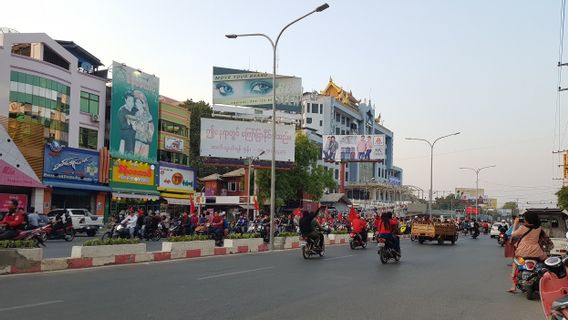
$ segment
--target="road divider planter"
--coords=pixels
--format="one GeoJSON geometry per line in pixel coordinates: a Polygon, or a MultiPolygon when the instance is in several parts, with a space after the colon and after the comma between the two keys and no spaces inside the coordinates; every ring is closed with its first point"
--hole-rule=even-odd
{"type": "Polygon", "coordinates": [[[243,239],[243,235],[235,234],[224,239],[224,248],[227,248],[227,252],[232,254],[237,253],[244,253],[264,251],[266,246],[263,239],[259,237],[249,236],[245,234],[243,239]]]}
{"type": "MultiPolygon", "coordinates": [[[[344,244],[349,242],[349,234],[345,232],[340,232],[336,233],[332,233],[328,235],[328,243],[325,243],[326,244],[332,245],[337,244],[344,244]]],[[[324,242],[325,242],[325,238],[324,237],[324,242]]]]}
{"type": "Polygon", "coordinates": [[[43,256],[43,250],[40,248],[35,248],[35,241],[15,241],[8,240],[4,241],[0,241],[0,274],[16,273],[41,272],[41,263],[43,256]]]}
{"type": "Polygon", "coordinates": [[[281,233],[279,236],[274,238],[274,246],[276,250],[291,249],[300,248],[300,236],[294,233],[281,233]]]}
{"type": "Polygon", "coordinates": [[[182,236],[180,237],[172,237],[168,239],[169,241],[162,242],[162,252],[170,252],[171,256],[170,259],[174,259],[198,257],[214,255],[215,253],[215,240],[206,240],[207,236],[182,236]]]}

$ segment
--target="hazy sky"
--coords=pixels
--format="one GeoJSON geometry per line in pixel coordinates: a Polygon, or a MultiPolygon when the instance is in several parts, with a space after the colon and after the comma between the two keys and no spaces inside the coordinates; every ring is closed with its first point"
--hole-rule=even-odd
{"type": "MultiPolygon", "coordinates": [[[[560,105],[560,118],[556,116],[560,18],[560,1],[502,1],[486,0],[466,1],[346,1],[329,0],[330,8],[323,12],[313,15],[288,29],[280,41],[278,73],[303,77],[304,91],[323,90],[330,76],[360,99],[370,98],[395,136],[395,165],[404,169],[404,183],[428,189],[429,181],[429,149],[424,142],[405,141],[404,137],[433,138],[461,130],[461,135],[442,140],[436,145],[434,165],[434,190],[452,190],[456,187],[475,187],[474,172],[458,170],[461,166],[475,167],[498,165],[481,173],[480,186],[491,196],[499,198],[499,204],[518,198],[522,206],[532,205],[525,202],[555,199],[554,193],[561,183],[552,179],[560,177],[559,156],[552,156],[552,149],[567,148],[568,92],[564,93],[560,105]],[[561,143],[554,133],[558,119],[561,123],[561,143]]],[[[160,77],[162,94],[180,100],[188,99],[211,101],[212,65],[270,72],[272,63],[271,48],[266,40],[258,38],[225,39],[227,33],[266,33],[274,37],[284,25],[323,3],[319,1],[168,1],[28,1],[3,2],[0,14],[0,26],[10,27],[21,32],[44,32],[56,39],[73,40],[109,65],[114,59],[160,77]]]]}

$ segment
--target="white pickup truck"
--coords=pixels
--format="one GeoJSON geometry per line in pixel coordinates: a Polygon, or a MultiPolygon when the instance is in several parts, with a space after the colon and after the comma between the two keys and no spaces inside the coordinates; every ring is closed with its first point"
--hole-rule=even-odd
{"type": "Polygon", "coordinates": [[[95,236],[99,228],[103,227],[103,217],[96,216],[89,212],[89,210],[81,208],[68,208],[66,209],[58,209],[50,211],[47,216],[50,220],[55,221],[56,215],[61,215],[64,217],[68,215],[71,218],[75,231],[79,233],[84,232],[89,236],[95,236]]]}

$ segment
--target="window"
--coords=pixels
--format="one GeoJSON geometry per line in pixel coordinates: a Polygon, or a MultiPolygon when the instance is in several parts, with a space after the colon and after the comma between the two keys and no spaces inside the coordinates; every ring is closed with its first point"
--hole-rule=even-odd
{"type": "Polygon", "coordinates": [[[188,127],[180,124],[165,120],[160,120],[160,130],[163,131],[170,133],[175,134],[186,137],[188,136],[188,127]]]}
{"type": "Polygon", "coordinates": [[[228,191],[231,192],[237,192],[238,190],[238,183],[236,182],[228,182],[228,191]]]}
{"type": "Polygon", "coordinates": [[[345,125],[346,121],[346,118],[342,116],[341,117],[341,124],[345,125]]]}
{"type": "Polygon", "coordinates": [[[320,109],[320,114],[323,114],[323,104],[321,104],[319,105],[320,109]]]}
{"type": "Polygon", "coordinates": [[[306,103],[306,113],[310,113],[310,103],[306,103]]]}
{"type": "Polygon", "coordinates": [[[336,118],[336,122],[338,122],[339,124],[340,120],[340,114],[338,113],[336,113],[336,117],[334,118],[336,118]]]}
{"type": "Polygon", "coordinates": [[[99,114],[99,96],[97,95],[82,91],[81,92],[80,107],[80,111],[83,112],[91,114],[99,114]]]}
{"type": "Polygon", "coordinates": [[[81,127],[80,126],[79,145],[80,147],[90,149],[97,150],[98,133],[97,130],[93,130],[81,127]]]}
{"type": "Polygon", "coordinates": [[[184,154],[180,153],[173,152],[161,150],[158,150],[158,152],[159,160],[162,161],[177,164],[184,165],[188,165],[188,156],[184,154]]]}
{"type": "Polygon", "coordinates": [[[321,119],[319,122],[319,126],[322,127],[323,123],[323,122],[321,119]]]}
{"type": "Polygon", "coordinates": [[[335,179],[338,179],[339,177],[339,170],[337,169],[335,169],[335,179]]]}
{"type": "Polygon", "coordinates": [[[317,114],[318,112],[318,104],[312,104],[312,113],[317,114]]]}
{"type": "Polygon", "coordinates": [[[346,133],[346,131],[345,130],[341,130],[341,135],[345,135],[346,133]]]}
{"type": "Polygon", "coordinates": [[[340,135],[340,128],[336,128],[336,135],[340,135]]]}
{"type": "Polygon", "coordinates": [[[312,118],[308,118],[310,117],[306,118],[306,122],[307,124],[311,124],[312,122],[312,118]]]}

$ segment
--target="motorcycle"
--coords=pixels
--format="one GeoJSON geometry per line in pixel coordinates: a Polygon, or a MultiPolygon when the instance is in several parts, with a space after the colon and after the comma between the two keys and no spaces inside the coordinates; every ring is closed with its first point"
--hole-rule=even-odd
{"type": "Polygon", "coordinates": [[[66,224],[61,228],[54,229],[56,228],[51,222],[44,226],[44,231],[42,239],[47,240],[62,239],[69,242],[75,239],[76,231],[74,230],[72,222],[71,223],[70,218],[66,224]]]}
{"type": "Polygon", "coordinates": [[[535,260],[525,259],[521,257],[514,258],[515,265],[517,266],[514,277],[514,280],[516,287],[526,294],[526,298],[531,301],[534,297],[535,293],[539,291],[539,286],[540,278],[543,272],[543,264],[535,260]]]}
{"type": "Polygon", "coordinates": [[[502,247],[503,247],[506,242],[508,237],[506,235],[504,232],[501,232],[499,235],[497,240],[499,245],[502,247]]]}
{"type": "Polygon", "coordinates": [[[322,228],[323,233],[328,235],[332,232],[332,228],[331,227],[328,223],[325,223],[321,225],[321,230],[322,228]]]}
{"type": "Polygon", "coordinates": [[[139,232],[139,234],[138,235],[141,240],[146,240],[159,241],[161,238],[161,232],[159,229],[159,228],[148,229],[144,228],[144,232],[139,232]]]}
{"type": "Polygon", "coordinates": [[[479,228],[472,225],[470,228],[470,233],[472,237],[472,239],[477,239],[477,238],[480,234],[479,228]]]}
{"type": "Polygon", "coordinates": [[[308,259],[313,255],[319,255],[320,257],[324,257],[325,247],[323,242],[319,245],[312,240],[312,239],[308,237],[302,236],[302,241],[303,239],[304,243],[302,243],[301,248],[302,254],[304,259],[308,259]]]}
{"type": "Polygon", "coordinates": [[[544,263],[545,267],[542,277],[541,277],[539,289],[540,293],[542,308],[545,314],[546,319],[557,320],[564,320],[568,319],[568,279],[567,275],[568,265],[568,257],[561,258],[557,256],[547,258],[544,263]]]}
{"type": "Polygon", "coordinates": [[[363,241],[361,234],[352,232],[351,234],[350,232],[350,242],[349,240],[350,248],[353,250],[358,247],[363,247],[361,248],[365,249],[367,245],[367,241],[363,241]]]}
{"type": "Polygon", "coordinates": [[[35,246],[39,248],[41,244],[41,246],[45,247],[45,244],[43,239],[45,238],[46,226],[29,230],[18,231],[20,232],[13,238],[8,240],[31,240],[35,242],[35,246]]]}
{"type": "Polygon", "coordinates": [[[377,241],[378,253],[380,260],[382,264],[386,264],[389,260],[399,261],[400,257],[399,253],[394,250],[394,247],[392,241],[391,241],[379,236],[377,236],[377,241]]]}
{"type": "Polygon", "coordinates": [[[130,235],[127,228],[126,228],[125,224],[117,223],[113,225],[113,226],[110,230],[106,232],[101,236],[101,240],[112,239],[124,238],[128,238],[131,236],[130,235]]]}

